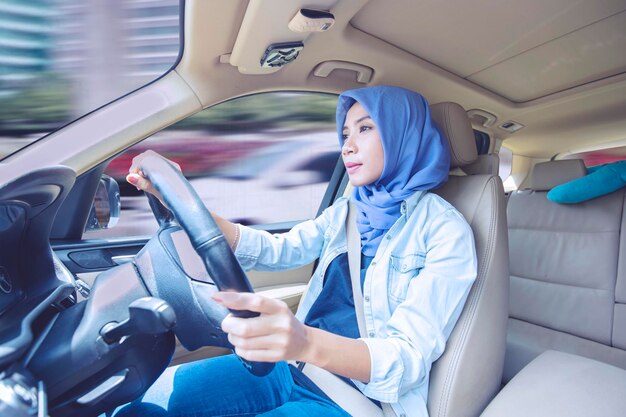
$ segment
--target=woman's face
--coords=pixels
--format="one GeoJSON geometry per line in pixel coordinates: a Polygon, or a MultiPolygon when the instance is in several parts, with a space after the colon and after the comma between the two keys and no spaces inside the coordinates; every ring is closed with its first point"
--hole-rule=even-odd
{"type": "Polygon", "coordinates": [[[384,152],[379,130],[373,121],[362,106],[357,101],[349,110],[346,115],[345,123],[343,127],[343,140],[342,155],[343,161],[349,176],[350,183],[355,187],[371,184],[380,178],[384,167],[384,152]]]}

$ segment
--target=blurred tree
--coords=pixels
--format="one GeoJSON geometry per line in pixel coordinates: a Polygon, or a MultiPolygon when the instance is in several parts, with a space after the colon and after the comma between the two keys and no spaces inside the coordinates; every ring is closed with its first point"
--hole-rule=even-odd
{"type": "MultiPolygon", "coordinates": [[[[296,125],[301,129],[334,128],[334,118],[337,96],[329,94],[291,93],[272,93],[249,96],[244,99],[234,99],[204,110],[173,125],[173,129],[182,130],[191,129],[196,130],[200,129],[216,133],[225,133],[231,131],[241,132],[245,131],[254,132],[289,128],[296,125]]],[[[69,122],[74,116],[72,107],[71,88],[70,83],[54,74],[47,74],[37,78],[16,92],[0,97],[0,136],[22,136],[49,132],[69,122]]]]}
{"type": "Polygon", "coordinates": [[[0,99],[0,136],[22,136],[39,133],[46,133],[55,129],[68,122],[71,114],[70,95],[70,88],[68,83],[54,74],[42,74],[14,92],[4,95],[0,99]]]}
{"type": "Polygon", "coordinates": [[[319,127],[333,128],[337,96],[329,94],[291,93],[272,93],[268,94],[260,94],[234,99],[204,110],[173,125],[173,129],[201,129],[218,133],[232,131],[260,131],[286,128],[291,126],[295,123],[300,127],[321,128],[319,127]],[[309,126],[303,125],[303,121],[308,122],[309,126]]]}

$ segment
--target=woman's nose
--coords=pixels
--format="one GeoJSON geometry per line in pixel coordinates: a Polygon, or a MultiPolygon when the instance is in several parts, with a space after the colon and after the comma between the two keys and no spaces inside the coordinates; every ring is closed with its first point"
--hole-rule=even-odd
{"type": "Polygon", "coordinates": [[[354,143],[350,136],[348,136],[345,141],[342,147],[342,154],[346,155],[355,152],[355,148],[354,143]]]}

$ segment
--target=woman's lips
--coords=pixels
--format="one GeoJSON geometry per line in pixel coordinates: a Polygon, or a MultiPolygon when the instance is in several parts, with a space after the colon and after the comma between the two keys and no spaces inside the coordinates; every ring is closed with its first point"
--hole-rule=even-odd
{"type": "Polygon", "coordinates": [[[345,166],[348,173],[348,174],[352,174],[362,166],[362,164],[352,163],[346,163],[345,166]]]}

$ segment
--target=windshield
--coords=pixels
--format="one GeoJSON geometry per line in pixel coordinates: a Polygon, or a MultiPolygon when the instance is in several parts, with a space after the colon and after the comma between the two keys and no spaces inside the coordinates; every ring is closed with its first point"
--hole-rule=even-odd
{"type": "Polygon", "coordinates": [[[61,127],[75,119],[161,76],[176,62],[180,47],[179,0],[128,0],[120,1],[82,0],[0,0],[0,160],[37,139],[61,127]]]}

